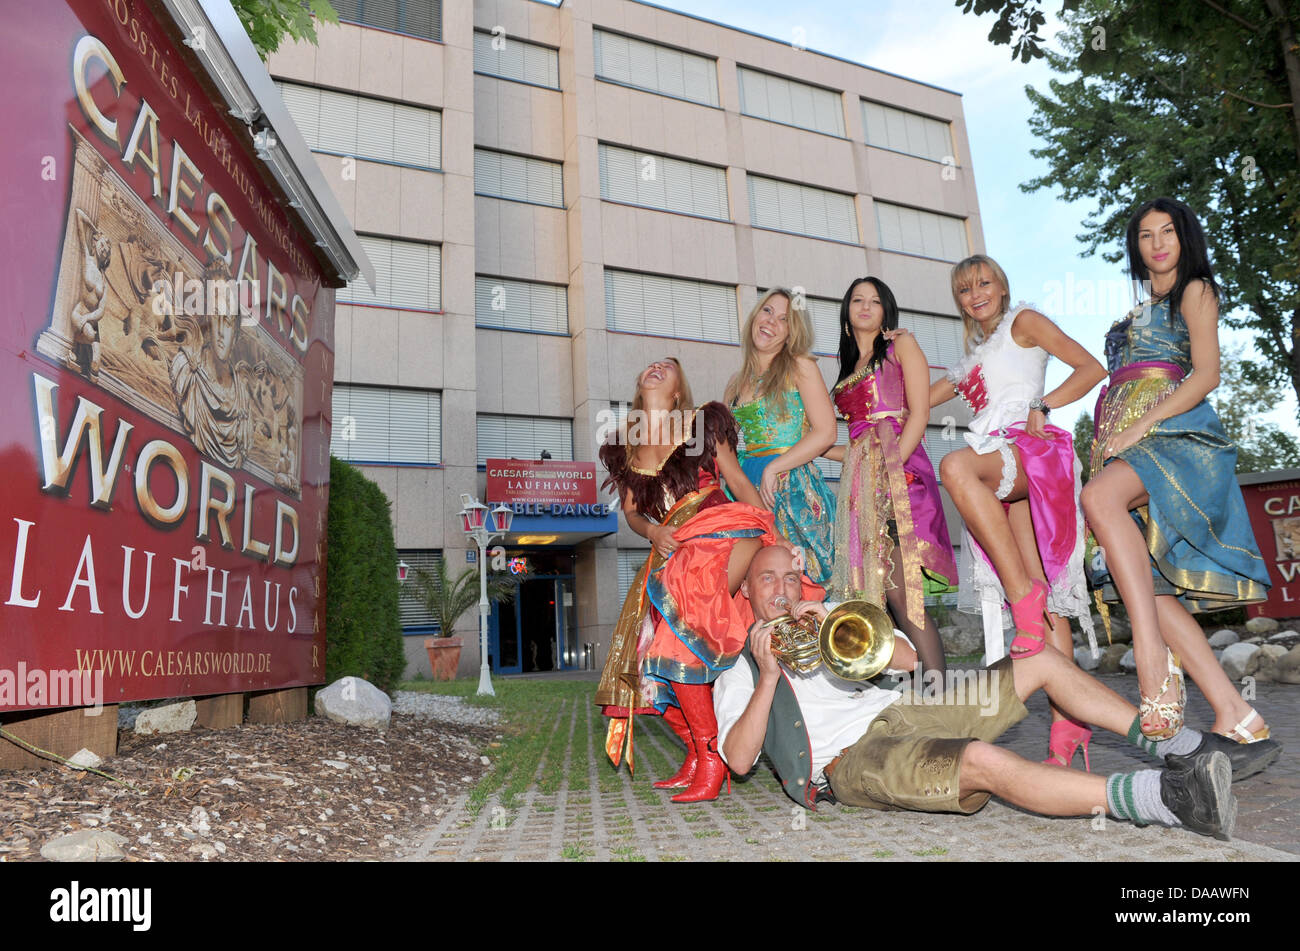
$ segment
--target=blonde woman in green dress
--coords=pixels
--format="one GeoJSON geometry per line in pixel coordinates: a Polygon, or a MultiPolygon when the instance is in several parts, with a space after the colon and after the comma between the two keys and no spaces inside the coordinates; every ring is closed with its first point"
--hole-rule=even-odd
{"type": "Polygon", "coordinates": [[[813,461],[835,443],[837,434],[835,416],[826,385],[810,350],[813,339],[812,325],[801,295],[778,286],[764,293],[748,316],[741,335],[742,369],[728,381],[724,396],[743,434],[744,444],[738,454],[744,472],[776,516],[777,531],[803,550],[804,569],[811,580],[824,587],[831,575],[835,498],[813,461]]]}

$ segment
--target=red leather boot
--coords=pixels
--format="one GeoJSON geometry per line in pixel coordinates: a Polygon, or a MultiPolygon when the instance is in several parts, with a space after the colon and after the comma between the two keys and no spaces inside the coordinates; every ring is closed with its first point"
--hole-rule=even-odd
{"type": "Polygon", "coordinates": [[[685,791],[672,797],[672,801],[683,803],[715,800],[725,779],[729,782],[729,769],[717,753],[717,725],[712,700],[712,687],[708,684],[692,684],[674,683],[673,687],[692,737],[697,762],[693,781],[685,791]]]}
{"type": "Polygon", "coordinates": [[[665,723],[682,741],[686,748],[685,760],[677,772],[668,779],[657,781],[652,784],[653,788],[685,788],[690,786],[694,778],[697,760],[692,735],[681,710],[677,707],[670,706],[665,711],[662,717],[665,723]]]}

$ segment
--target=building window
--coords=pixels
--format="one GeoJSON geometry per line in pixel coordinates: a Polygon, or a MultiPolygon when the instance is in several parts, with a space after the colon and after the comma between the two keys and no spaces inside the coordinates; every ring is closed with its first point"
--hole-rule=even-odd
{"type": "Polygon", "coordinates": [[[751,225],[764,228],[855,244],[860,242],[853,197],[846,194],[750,174],[748,180],[751,225]]]}
{"type": "Polygon", "coordinates": [[[739,67],[740,110],[743,114],[840,137],[845,135],[841,94],[834,91],[743,67],[739,67]]]}
{"type": "Polygon", "coordinates": [[[337,383],[333,390],[332,409],[331,454],[352,463],[424,466],[441,464],[441,394],[437,391],[364,386],[337,383]]]}
{"type": "Polygon", "coordinates": [[[875,207],[881,250],[896,251],[953,262],[961,260],[969,253],[964,219],[877,201],[875,207]]]}
{"type": "Polygon", "coordinates": [[[639,548],[637,549],[619,549],[618,554],[618,569],[619,603],[623,602],[634,581],[639,570],[651,553],[651,548],[639,548]]]}
{"type": "MultiPolygon", "coordinates": [[[[399,585],[399,601],[400,625],[403,630],[414,628],[428,628],[437,629],[437,624],[418,595],[420,589],[414,579],[415,571],[422,570],[433,573],[437,565],[443,558],[443,553],[439,550],[409,550],[397,549],[398,562],[405,562],[409,570],[407,581],[399,585]]],[[[452,572],[453,580],[455,576],[454,566],[452,572]]]]}
{"type": "MultiPolygon", "coordinates": [[[[814,461],[826,481],[837,481],[841,478],[842,463],[833,461],[824,457],[819,456],[814,461]]],[[[847,447],[849,439],[848,432],[848,423],[842,419],[838,419],[836,445],[847,447]]]]}
{"type": "Polygon", "coordinates": [[[595,73],[597,77],[640,89],[716,107],[719,103],[716,63],[713,59],[598,29],[594,31],[595,73]]]}
{"type": "Polygon", "coordinates": [[[515,154],[477,148],[474,152],[474,194],[563,208],[562,167],[560,163],[515,154]]]}
{"type": "Polygon", "coordinates": [[[337,293],[338,302],[406,309],[433,311],[441,310],[441,262],[439,245],[364,235],[358,235],[360,242],[375,269],[377,289],[372,292],[363,279],[359,279],[337,293]]]}
{"type": "Polygon", "coordinates": [[[473,68],[478,73],[559,90],[558,63],[558,53],[555,49],[502,34],[494,35],[486,32],[474,31],[473,68]]]}
{"type": "Polygon", "coordinates": [[[340,20],[432,40],[442,41],[442,0],[331,0],[331,4],[338,15],[340,20]]]}
{"type": "Polygon", "coordinates": [[[543,451],[549,452],[552,461],[573,461],[572,419],[479,414],[477,418],[477,464],[484,467],[488,458],[503,459],[537,460],[543,451]]]}
{"type": "Polygon", "coordinates": [[[729,212],[725,171],[719,167],[603,144],[599,144],[599,164],[601,195],[603,199],[722,220],[729,220],[729,212]]]}
{"type": "Polygon", "coordinates": [[[697,281],[624,271],[605,269],[606,326],[609,330],[731,344],[738,343],[737,297],[734,287],[697,281]]]}
{"type": "Polygon", "coordinates": [[[441,113],[436,110],[401,104],[294,83],[276,82],[286,106],[310,147],[316,151],[437,170],[441,165],[441,113]]]}
{"type": "Polygon", "coordinates": [[[564,286],[476,275],[475,282],[475,326],[496,329],[561,334],[568,334],[567,290],[564,286]]]}
{"type": "Polygon", "coordinates": [[[805,302],[813,327],[814,337],[813,352],[819,354],[838,355],[840,338],[840,316],[841,300],[805,296],[805,302]]]}
{"type": "Polygon", "coordinates": [[[899,323],[901,327],[910,331],[916,338],[931,366],[948,368],[959,362],[963,355],[963,332],[960,318],[941,316],[904,311],[900,311],[899,323]]]}
{"type": "Polygon", "coordinates": [[[866,100],[861,101],[866,144],[937,161],[955,163],[955,150],[952,143],[950,123],[866,100]]]}

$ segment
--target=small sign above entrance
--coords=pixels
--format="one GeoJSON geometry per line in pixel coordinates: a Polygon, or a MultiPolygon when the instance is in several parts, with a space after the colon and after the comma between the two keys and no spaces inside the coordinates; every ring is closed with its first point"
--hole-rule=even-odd
{"type": "Polygon", "coordinates": [[[596,463],[486,459],[486,497],[489,503],[510,503],[523,502],[576,505],[593,505],[597,503],[596,463]]]}

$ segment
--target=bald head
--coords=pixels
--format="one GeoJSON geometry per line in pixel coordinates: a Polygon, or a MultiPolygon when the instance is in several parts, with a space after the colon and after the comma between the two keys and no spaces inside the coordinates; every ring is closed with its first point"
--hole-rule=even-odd
{"type": "Polygon", "coordinates": [[[741,587],[741,593],[749,599],[754,616],[760,620],[770,620],[787,613],[802,598],[802,573],[796,568],[793,555],[787,548],[775,545],[763,547],[752,559],[744,582],[741,587]],[[783,599],[789,604],[777,604],[778,599],[783,599]]]}

